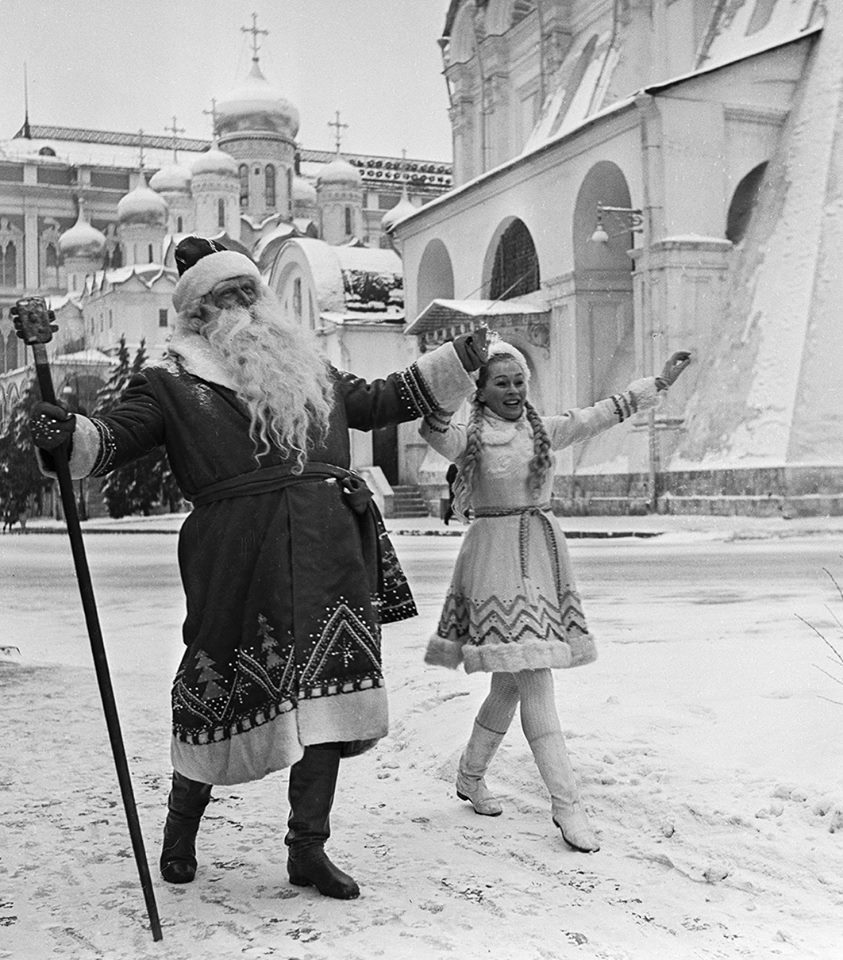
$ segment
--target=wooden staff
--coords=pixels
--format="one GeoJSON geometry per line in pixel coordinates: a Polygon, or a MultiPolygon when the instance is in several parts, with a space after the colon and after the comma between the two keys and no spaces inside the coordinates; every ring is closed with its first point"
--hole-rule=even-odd
{"type": "MultiPolygon", "coordinates": [[[[142,837],[119,721],[82,535],[69,466],[67,448],[63,445],[51,451],[55,465],[69,538],[105,717],[136,863],[154,942],[163,938],[142,837]]],[[[40,393],[43,401],[57,404],[46,349],[56,328],[53,315],[42,298],[32,297],[18,300],[10,312],[17,334],[33,351],[40,393]]]]}

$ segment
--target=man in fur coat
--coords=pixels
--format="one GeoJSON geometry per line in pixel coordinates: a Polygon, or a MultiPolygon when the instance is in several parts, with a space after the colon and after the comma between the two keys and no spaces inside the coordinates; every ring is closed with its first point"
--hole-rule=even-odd
{"type": "Polygon", "coordinates": [[[346,899],[359,896],[356,881],[331,863],[324,851],[340,759],[360,753],[387,733],[387,702],[381,663],[380,624],[415,615],[413,600],[368,488],[350,469],[349,428],[368,430],[454,408],[474,389],[469,373],[483,360],[483,337],[463,337],[424,355],[407,369],[371,383],[333,368],[321,356],[309,331],[285,322],[276,299],[248,257],[199,237],[181,241],[175,255],[180,278],[172,298],[179,317],[165,359],[134,376],[116,409],[93,420],[41,402],[32,413],[33,437],[49,473],[50,449],[68,442],[73,477],[101,476],[163,444],[184,497],[194,503],[179,535],[179,563],[186,597],[185,650],[172,687],[172,781],[160,868],[165,881],[190,883],[196,872],[195,839],[213,784],[240,784],[289,766],[288,874],[293,884],[314,886],[326,896],[346,899]]]}

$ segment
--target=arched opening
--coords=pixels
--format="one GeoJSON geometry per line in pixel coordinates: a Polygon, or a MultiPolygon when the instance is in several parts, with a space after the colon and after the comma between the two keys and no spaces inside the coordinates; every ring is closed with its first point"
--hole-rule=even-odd
{"type": "Polygon", "coordinates": [[[59,260],[57,246],[51,242],[44,247],[44,270],[43,281],[45,286],[59,287],[59,260]]]}
{"type": "Polygon", "coordinates": [[[17,278],[17,248],[14,241],[9,241],[0,251],[0,286],[12,287],[16,286],[17,278]]]}
{"type": "Polygon", "coordinates": [[[417,310],[419,314],[435,299],[454,299],[454,278],[451,258],[442,240],[434,239],[426,247],[420,260],[417,283],[417,310]]]}
{"type": "Polygon", "coordinates": [[[18,337],[13,329],[7,336],[5,347],[5,370],[10,371],[18,368],[18,337]]]}
{"type": "Polygon", "coordinates": [[[733,194],[727,215],[725,236],[734,244],[738,244],[743,238],[747,229],[760,192],[767,163],[763,162],[746,174],[738,184],[733,194]]]}
{"type": "Polygon", "coordinates": [[[247,206],[249,199],[249,170],[247,164],[240,164],[238,169],[240,186],[240,206],[247,206]]]}
{"type": "Polygon", "coordinates": [[[265,169],[265,201],[267,209],[276,207],[276,171],[274,165],[268,164],[265,169]]]}
{"type": "Polygon", "coordinates": [[[621,169],[611,161],[600,161],[589,170],[580,187],[575,205],[572,232],[575,274],[576,400],[578,405],[589,404],[614,392],[618,385],[633,379],[635,359],[632,260],[627,252],[634,246],[634,233],[630,226],[630,218],[623,214],[604,213],[603,226],[607,239],[601,243],[593,239],[597,224],[598,206],[632,209],[629,187],[621,169]]]}
{"type": "Polygon", "coordinates": [[[493,300],[506,300],[525,295],[540,288],[540,274],[538,258],[532,236],[524,223],[519,219],[512,219],[499,235],[495,249],[488,286],[488,297],[493,300]]]}
{"type": "Polygon", "coordinates": [[[225,228],[225,202],[222,198],[218,200],[217,207],[217,215],[218,227],[225,228]]]}

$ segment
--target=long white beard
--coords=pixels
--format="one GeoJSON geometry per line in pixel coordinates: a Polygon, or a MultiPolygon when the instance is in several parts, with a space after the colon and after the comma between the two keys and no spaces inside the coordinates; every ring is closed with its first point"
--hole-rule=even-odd
{"type": "Polygon", "coordinates": [[[200,330],[215,350],[239,397],[247,406],[251,417],[250,433],[256,445],[256,456],[267,452],[275,445],[284,456],[294,457],[301,468],[307,456],[308,439],[317,441],[325,436],[332,405],[332,390],[327,363],[320,354],[310,333],[281,319],[281,308],[273,294],[265,289],[252,307],[233,306],[222,308],[200,330]]]}

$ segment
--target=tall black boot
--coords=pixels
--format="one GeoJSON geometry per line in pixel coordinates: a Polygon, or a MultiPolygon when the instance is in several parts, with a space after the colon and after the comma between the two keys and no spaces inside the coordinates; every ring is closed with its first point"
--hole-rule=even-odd
{"type": "Polygon", "coordinates": [[[330,835],[330,817],[340,761],[340,748],[338,744],[320,744],[306,747],[303,758],[291,767],[289,782],[290,813],[285,841],[289,849],[287,866],[290,883],[302,886],[313,885],[325,896],[341,899],[353,899],[359,896],[359,887],[353,879],[334,865],[324,852],[324,845],[330,835]]]}
{"type": "Polygon", "coordinates": [[[168,815],[165,823],[163,845],[159,864],[162,877],[165,881],[176,884],[193,882],[197,867],[195,852],[195,841],[201,818],[211,797],[211,785],[192,780],[174,771],[168,802],[168,815]]]}

